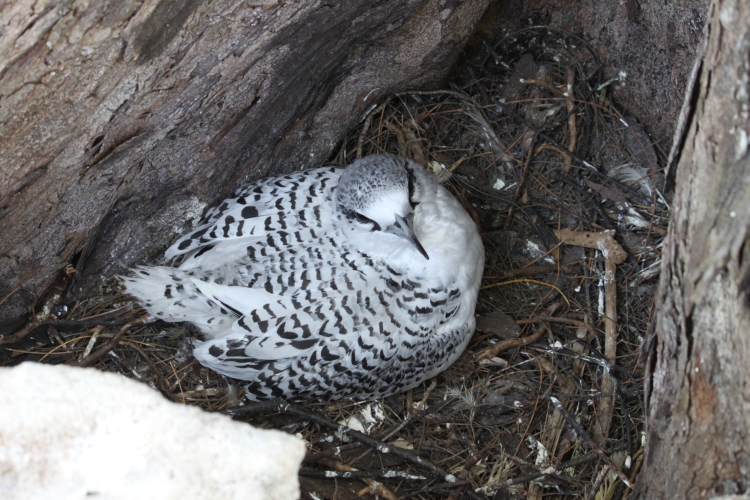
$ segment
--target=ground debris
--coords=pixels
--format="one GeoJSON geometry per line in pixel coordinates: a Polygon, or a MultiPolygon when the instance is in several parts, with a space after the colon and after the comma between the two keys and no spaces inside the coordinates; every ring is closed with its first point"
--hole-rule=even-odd
{"type": "MultiPolygon", "coordinates": [[[[306,440],[309,450],[301,485],[309,498],[353,498],[369,493],[405,498],[465,497],[532,498],[593,498],[592,489],[607,498],[623,498],[640,465],[642,424],[642,376],[636,367],[638,348],[647,328],[669,214],[659,169],[665,159],[632,117],[625,120],[609,98],[607,83],[600,80],[602,65],[596,53],[571,33],[538,27],[505,34],[456,71],[450,89],[394,95],[371,111],[361,126],[342,143],[331,163],[343,166],[364,155],[387,152],[411,157],[437,172],[480,226],[486,249],[486,266],[478,306],[478,329],[465,355],[436,381],[367,409],[368,402],[301,402],[296,406],[331,423],[359,421],[363,431],[386,446],[376,450],[309,419],[271,410],[247,418],[256,426],[283,429],[306,440]],[[571,232],[608,235],[607,244],[595,249],[569,240],[571,232]],[[449,474],[440,480],[414,460],[385,451],[396,446],[449,474]],[[617,318],[606,318],[605,302],[613,268],[617,318]],[[607,259],[616,250],[616,262],[607,259]]],[[[18,342],[0,346],[0,361],[8,367],[27,359],[46,363],[87,364],[149,383],[171,400],[218,412],[242,406],[243,385],[199,366],[189,354],[192,330],[164,323],[142,324],[143,314],[112,280],[98,296],[72,305],[64,321],[44,318],[18,342]]]]}

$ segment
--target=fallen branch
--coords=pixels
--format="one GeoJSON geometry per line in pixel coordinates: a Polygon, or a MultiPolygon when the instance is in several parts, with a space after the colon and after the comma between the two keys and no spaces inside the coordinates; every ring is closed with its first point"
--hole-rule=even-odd
{"type": "MultiPolygon", "coordinates": [[[[604,356],[609,365],[614,365],[616,360],[617,327],[616,284],[615,278],[616,272],[616,266],[626,260],[628,254],[613,237],[615,231],[606,231],[597,233],[573,231],[569,229],[562,229],[554,232],[562,243],[600,250],[605,260],[604,286],[605,290],[605,348],[604,356]]],[[[602,399],[600,408],[597,414],[597,423],[594,434],[596,443],[603,443],[608,433],[612,418],[614,392],[614,383],[609,371],[603,372],[601,393],[613,395],[608,398],[602,399]]]]}

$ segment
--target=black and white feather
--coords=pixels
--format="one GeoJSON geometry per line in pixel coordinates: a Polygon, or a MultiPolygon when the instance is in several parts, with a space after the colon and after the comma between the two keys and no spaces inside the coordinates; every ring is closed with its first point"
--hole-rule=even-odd
{"type": "Polygon", "coordinates": [[[377,155],[358,160],[346,169],[320,168],[264,179],[239,189],[235,195],[207,213],[205,223],[176,242],[166,252],[167,259],[183,256],[179,267],[142,267],[134,270],[135,277],[124,278],[127,290],[155,317],[172,322],[189,321],[199,328],[208,339],[198,344],[193,353],[203,365],[228,376],[247,381],[248,399],[289,398],[378,398],[407,390],[445,370],[464,350],[475,327],[474,310],[484,262],[484,250],[475,224],[455,198],[418,164],[397,156],[377,155]]]}

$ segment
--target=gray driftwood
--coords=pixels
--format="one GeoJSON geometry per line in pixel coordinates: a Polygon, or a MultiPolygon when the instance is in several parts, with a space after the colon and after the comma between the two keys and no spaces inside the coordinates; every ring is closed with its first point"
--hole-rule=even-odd
{"type": "MultiPolygon", "coordinates": [[[[322,163],[331,153],[344,133],[364,117],[369,108],[391,92],[439,85],[490,1],[401,0],[289,1],[156,0],[83,2],[67,0],[21,1],[0,3],[0,289],[0,299],[20,285],[38,293],[48,288],[61,268],[73,261],[78,271],[74,291],[88,292],[104,278],[158,255],[175,236],[189,229],[206,207],[250,179],[322,163]]],[[[29,296],[18,293],[0,307],[2,316],[20,313],[29,296]]]]}

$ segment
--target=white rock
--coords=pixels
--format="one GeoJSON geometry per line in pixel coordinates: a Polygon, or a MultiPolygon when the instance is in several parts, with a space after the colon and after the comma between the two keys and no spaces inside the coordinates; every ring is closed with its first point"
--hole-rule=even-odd
{"type": "Polygon", "coordinates": [[[149,387],[118,375],[90,369],[25,363],[15,368],[0,368],[0,498],[29,499],[81,499],[92,497],[99,499],[240,499],[296,499],[300,496],[297,472],[305,451],[304,443],[293,436],[277,431],[259,430],[221,415],[207,413],[195,408],[171,403],[149,387]]]}

